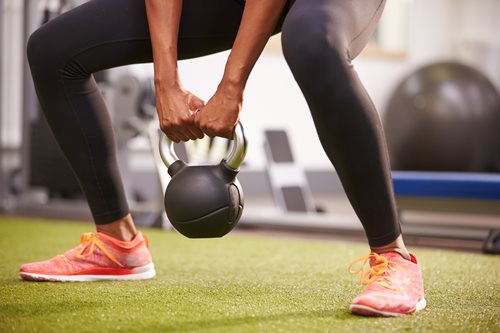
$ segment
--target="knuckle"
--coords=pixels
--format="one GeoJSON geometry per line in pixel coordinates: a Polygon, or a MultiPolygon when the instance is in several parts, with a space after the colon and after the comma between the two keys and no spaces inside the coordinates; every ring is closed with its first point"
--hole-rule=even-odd
{"type": "Polygon", "coordinates": [[[213,131],[214,132],[221,136],[225,136],[224,135],[227,131],[227,129],[222,126],[214,126],[213,131]]]}
{"type": "Polygon", "coordinates": [[[169,131],[170,128],[168,124],[161,123],[160,125],[160,129],[164,132],[165,132],[165,133],[169,131]]]}
{"type": "Polygon", "coordinates": [[[170,124],[171,128],[177,128],[181,126],[181,121],[179,119],[175,119],[175,120],[170,121],[170,124]]]}
{"type": "Polygon", "coordinates": [[[212,137],[216,136],[216,133],[210,130],[206,130],[205,132],[204,130],[205,134],[206,134],[210,137],[212,138],[212,137]]]}

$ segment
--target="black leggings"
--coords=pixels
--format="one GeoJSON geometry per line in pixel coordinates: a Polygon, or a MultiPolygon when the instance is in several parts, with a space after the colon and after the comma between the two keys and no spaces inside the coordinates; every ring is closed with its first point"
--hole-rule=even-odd
{"type": "MultiPolygon", "coordinates": [[[[285,58],[309,105],[322,145],[337,171],[347,194],[364,227],[371,246],[381,246],[393,241],[400,233],[391,181],[386,145],[380,121],[374,106],[353,69],[351,62],[366,44],[382,12],[385,0],[297,0],[283,12],[282,42],[285,58]]],[[[92,74],[97,71],[128,64],[152,62],[152,52],[144,0],[92,0],[52,20],[33,33],[28,43],[28,57],[37,93],[44,113],[56,138],[79,180],[90,206],[96,224],[106,224],[123,217],[129,212],[116,159],[113,132],[107,109],[92,74]]],[[[184,0],[180,27],[178,49],[179,59],[198,57],[231,48],[239,26],[245,2],[236,0],[184,0]]]]}

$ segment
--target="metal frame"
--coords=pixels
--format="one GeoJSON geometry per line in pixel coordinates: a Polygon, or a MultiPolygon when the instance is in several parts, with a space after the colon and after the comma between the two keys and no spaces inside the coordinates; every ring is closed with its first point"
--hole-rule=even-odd
{"type": "MultiPolygon", "coordinates": [[[[22,138],[21,155],[22,165],[19,183],[21,193],[26,192],[28,188],[29,171],[28,167],[30,164],[30,148],[29,144],[30,140],[30,125],[38,115],[38,102],[27,59],[28,58],[24,57],[23,74],[23,107],[22,130],[22,138]]],[[[24,45],[26,45],[30,35],[39,25],[37,20],[39,18],[38,11],[39,0],[24,0],[24,45]]]]}
{"type": "MultiPolygon", "coordinates": [[[[7,196],[6,185],[6,178],[4,174],[5,170],[4,169],[4,153],[2,133],[2,126],[3,110],[0,105],[0,212],[5,210],[6,200],[7,196]]],[[[4,57],[0,55],[0,101],[2,101],[2,96],[3,90],[2,79],[3,75],[2,70],[2,61],[1,61],[4,57]]],[[[3,25],[1,20],[0,23],[0,50],[3,50],[3,25]]],[[[0,0],[0,17],[3,17],[3,0],[0,0]]]]}

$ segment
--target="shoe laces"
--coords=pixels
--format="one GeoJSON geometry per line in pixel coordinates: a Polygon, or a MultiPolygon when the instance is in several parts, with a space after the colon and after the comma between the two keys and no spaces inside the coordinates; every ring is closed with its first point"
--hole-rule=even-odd
{"type": "MultiPolygon", "coordinates": [[[[85,233],[81,236],[80,243],[83,245],[79,251],[74,256],[78,258],[83,258],[88,257],[92,255],[96,247],[100,249],[109,259],[121,267],[125,266],[119,262],[105,247],[101,241],[97,237],[95,233],[85,233]]],[[[64,255],[60,255],[64,261],[69,262],[69,259],[64,255]]]]}
{"type": "Polygon", "coordinates": [[[359,282],[363,285],[377,284],[386,288],[393,290],[400,290],[393,285],[393,280],[391,279],[390,272],[395,270],[399,263],[387,259],[387,258],[373,252],[367,255],[359,257],[351,262],[348,267],[350,273],[354,275],[359,274],[360,278],[359,282]],[[373,265],[370,265],[369,270],[364,268],[369,260],[373,260],[373,265]],[[357,269],[352,267],[359,265],[357,269]]]}

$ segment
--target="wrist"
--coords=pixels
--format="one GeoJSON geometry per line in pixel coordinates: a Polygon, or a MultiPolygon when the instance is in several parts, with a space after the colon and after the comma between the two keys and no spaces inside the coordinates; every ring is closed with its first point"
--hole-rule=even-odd
{"type": "Polygon", "coordinates": [[[232,54],[230,54],[224,72],[223,77],[221,81],[221,85],[230,89],[243,91],[245,87],[248,77],[249,73],[245,65],[240,63],[236,63],[233,59],[232,54]]]}
{"type": "Polygon", "coordinates": [[[182,85],[180,81],[178,80],[173,79],[159,78],[155,77],[154,83],[155,85],[155,89],[164,91],[171,90],[182,90],[182,85]]]}
{"type": "Polygon", "coordinates": [[[154,81],[156,86],[169,87],[175,87],[180,86],[180,79],[177,66],[177,61],[166,53],[159,59],[155,59],[154,66],[154,81]]]}
{"type": "Polygon", "coordinates": [[[218,86],[217,90],[222,93],[226,96],[232,98],[241,100],[243,97],[243,93],[245,84],[238,80],[232,80],[225,78],[223,78],[218,86]]]}
{"type": "Polygon", "coordinates": [[[180,80],[179,76],[176,69],[174,73],[155,73],[154,78],[154,82],[156,90],[157,89],[167,90],[176,89],[182,89],[182,84],[180,80]]]}
{"type": "Polygon", "coordinates": [[[231,86],[235,88],[239,87],[242,91],[244,89],[247,80],[241,74],[237,73],[229,73],[225,72],[221,81],[224,85],[231,86]]]}

